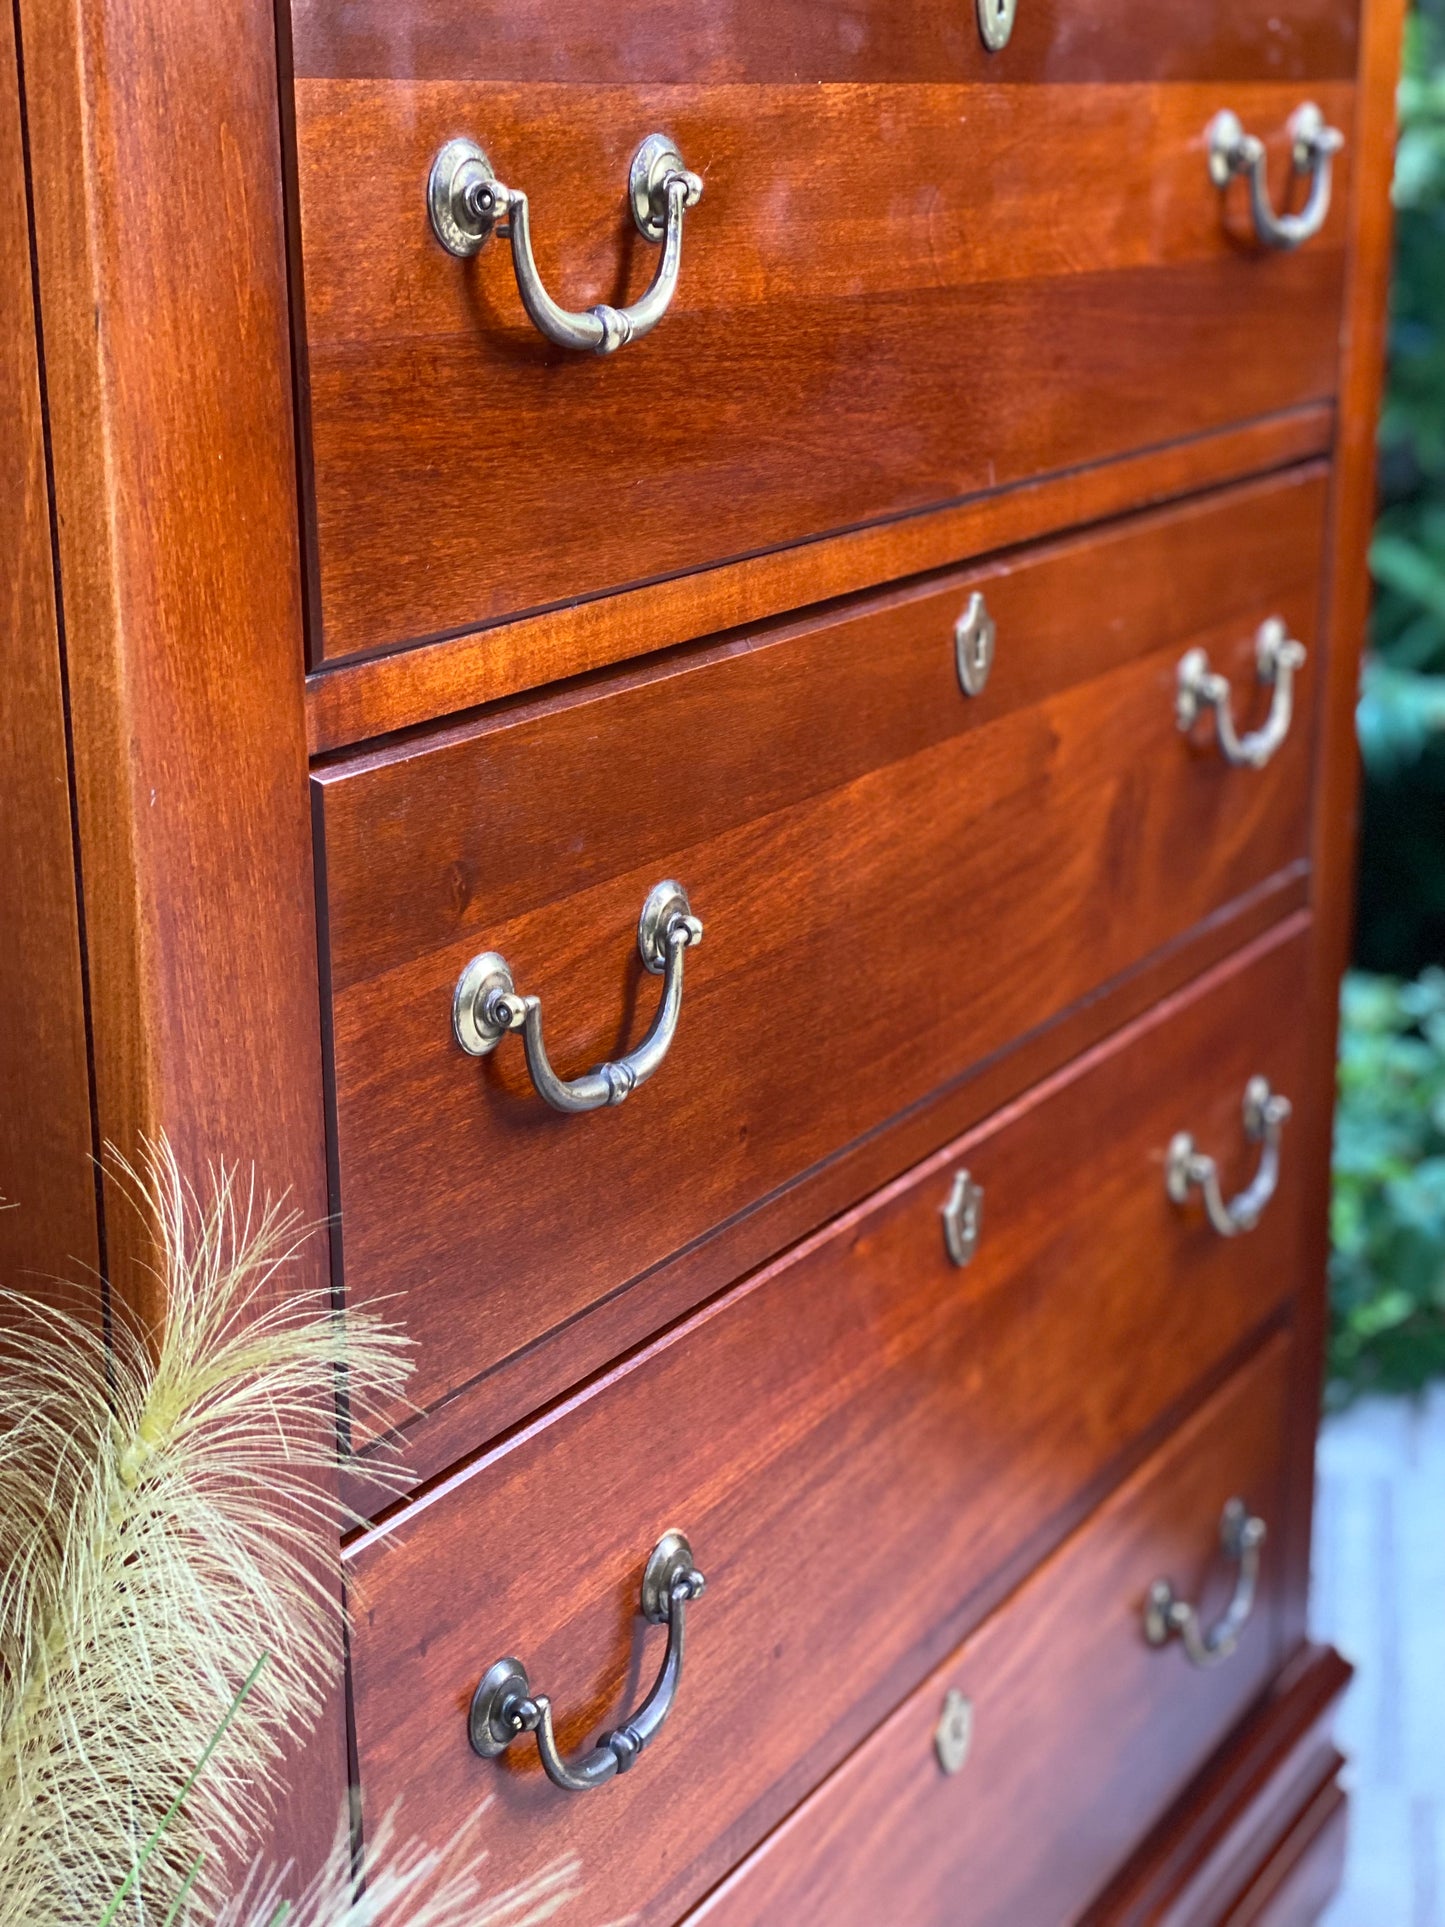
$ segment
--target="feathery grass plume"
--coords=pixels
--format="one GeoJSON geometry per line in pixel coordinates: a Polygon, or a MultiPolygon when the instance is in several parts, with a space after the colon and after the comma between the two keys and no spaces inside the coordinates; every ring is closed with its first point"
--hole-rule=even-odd
{"type": "Polygon", "coordinates": [[[397,1848],[391,1821],[380,1824],[365,1856],[366,1891],[358,1893],[349,1831],[340,1830],[328,1862],[293,1906],[283,1898],[283,1881],[257,1872],[221,1911],[216,1927],[332,1927],[540,1927],[580,1894],[577,1859],[562,1858],[528,1882],[490,1895],[482,1882],[486,1854],[474,1845],[485,1802],[445,1853],[416,1847],[397,1848]]]}
{"type": "Polygon", "coordinates": [[[337,1580],[312,1558],[318,1527],[341,1522],[326,1473],[333,1462],[339,1368],[353,1412],[399,1396],[409,1370],[402,1336],[354,1310],[343,1328],[327,1292],[296,1288],[289,1269],[307,1233],[296,1216],[224,1170],[213,1171],[206,1201],[187,1186],[165,1141],[147,1148],[138,1173],[116,1157],[113,1166],[154,1221],[163,1262],[164,1328],[148,1334],[117,1316],[108,1343],[78,1316],[0,1293],[0,1927],[92,1927],[130,1879],[115,1927],[214,1918],[222,1903],[220,1858],[248,1861],[270,1804],[269,1785],[286,1736],[311,1724],[337,1667],[337,1580]],[[227,1729],[172,1820],[150,1838],[229,1713],[227,1729]],[[265,1659],[240,1704],[236,1695],[259,1659],[265,1659]]]}

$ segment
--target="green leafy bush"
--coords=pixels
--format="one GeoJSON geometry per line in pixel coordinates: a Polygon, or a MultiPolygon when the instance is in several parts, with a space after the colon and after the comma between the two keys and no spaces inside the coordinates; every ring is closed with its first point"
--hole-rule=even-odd
{"type": "Polygon", "coordinates": [[[1344,992],[1339,1104],[1335,1135],[1331,1278],[1334,1315],[1330,1346],[1331,1397],[1338,1404],[1360,1389],[1413,1390],[1445,1370],[1445,970],[1433,969],[1408,982],[1356,973],[1347,978],[1344,992]]]}
{"type": "Polygon", "coordinates": [[[1445,1370],[1445,969],[1445,776],[1445,0],[1417,0],[1407,38],[1395,183],[1397,245],[1392,297],[1389,377],[1381,430],[1382,507],[1371,553],[1376,604],[1358,718],[1365,769],[1357,961],[1377,974],[1355,973],[1345,983],[1334,1173],[1330,1398],[1338,1404],[1360,1389],[1411,1390],[1445,1370]]]}
{"type": "Polygon", "coordinates": [[[1376,595],[1359,733],[1367,771],[1363,818],[1358,960],[1369,968],[1408,977],[1445,956],[1445,0],[1419,0],[1409,25],[1400,100],[1401,132],[1394,183],[1398,240],[1391,300],[1390,370],[1381,431],[1382,507],[1370,557],[1376,595]]]}

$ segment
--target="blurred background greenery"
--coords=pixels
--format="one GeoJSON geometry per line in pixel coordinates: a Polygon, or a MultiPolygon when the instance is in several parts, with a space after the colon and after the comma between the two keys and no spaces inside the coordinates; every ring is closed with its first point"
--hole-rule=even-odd
{"type": "Polygon", "coordinates": [[[1388,389],[1381,430],[1381,509],[1371,554],[1376,604],[1358,717],[1365,772],[1356,965],[1345,985],[1335,1157],[1330,1398],[1340,1405],[1362,1389],[1412,1390],[1445,1371],[1445,639],[1445,0],[1417,0],[1408,30],[1394,193],[1397,225],[1388,389]]]}

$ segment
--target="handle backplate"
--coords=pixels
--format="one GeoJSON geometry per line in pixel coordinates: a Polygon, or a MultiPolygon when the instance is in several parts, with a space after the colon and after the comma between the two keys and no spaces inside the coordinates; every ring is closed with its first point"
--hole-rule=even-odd
{"type": "Polygon", "coordinates": [[[1207,1631],[1202,1628],[1196,1607],[1179,1598],[1168,1579],[1156,1580],[1149,1589],[1144,1608],[1144,1633],[1149,1645],[1160,1648],[1177,1636],[1191,1664],[1203,1669],[1222,1663],[1234,1653],[1255,1605],[1262,1550],[1267,1534],[1264,1520],[1251,1514],[1244,1502],[1236,1496],[1225,1505],[1220,1524],[1220,1541],[1224,1556],[1240,1568],[1233,1595],[1224,1615],[1207,1631]]]}
{"type": "Polygon", "coordinates": [[[497,1660],[487,1669],[473,1695],[468,1718],[469,1743],[479,1756],[495,1760],[525,1732],[535,1733],[542,1765],[553,1783],[565,1791],[586,1792],[629,1770],[665,1722],[672,1709],[681,1680],[686,1605],[701,1596],[706,1585],[685,1534],[672,1530],[664,1533],[647,1561],[640,1590],[641,1614],[651,1623],[668,1625],[668,1646],[659,1678],[639,1710],[621,1726],[608,1733],[579,1761],[566,1762],[557,1748],[550,1700],[533,1691],[525,1665],[513,1655],[497,1660]]]}
{"type": "Polygon", "coordinates": [[[1297,176],[1307,177],[1310,183],[1305,204],[1298,212],[1277,213],[1270,200],[1267,176],[1267,151],[1262,140],[1246,131],[1238,116],[1227,108],[1216,115],[1205,132],[1210,178],[1222,192],[1237,175],[1247,179],[1254,230],[1260,243],[1275,250],[1293,250],[1320,232],[1328,215],[1331,200],[1333,159],[1344,145],[1344,134],[1328,125],[1316,103],[1306,101],[1294,112],[1289,124],[1292,169],[1297,176]]]}
{"type": "Polygon", "coordinates": [[[475,141],[462,137],[451,139],[436,154],[428,177],[427,202],[433,232],[448,252],[463,260],[476,255],[494,232],[509,238],[518,290],[527,313],[540,332],[560,347],[606,355],[651,331],[670,305],[680,272],[682,223],[685,211],[696,205],[704,189],[700,177],[688,170],[674,141],[656,132],[643,141],[630,162],[627,195],[634,222],[645,240],[663,250],[651,285],[637,301],[621,310],[603,302],[584,312],[569,311],[554,301],[542,283],[531,244],[529,203],[526,194],[499,181],[488,155],[475,141]]]}
{"type": "Polygon", "coordinates": [[[1225,1201],[1216,1159],[1199,1151],[1191,1133],[1181,1131],[1172,1139],[1165,1158],[1165,1179],[1168,1197],[1176,1206],[1186,1206],[1196,1188],[1202,1197],[1207,1218],[1218,1236],[1231,1238],[1254,1229],[1277,1190],[1280,1172],[1280,1147],[1284,1126],[1292,1112],[1290,1100],[1273,1092],[1265,1077],[1250,1078],[1243,1097],[1242,1116],[1246,1138],[1262,1147],[1257,1173],[1246,1189],[1231,1200],[1225,1201]]]}

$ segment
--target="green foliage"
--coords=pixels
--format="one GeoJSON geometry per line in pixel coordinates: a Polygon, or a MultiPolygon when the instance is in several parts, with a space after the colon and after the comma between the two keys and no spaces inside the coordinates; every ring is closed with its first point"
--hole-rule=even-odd
{"type": "Polygon", "coordinates": [[[1366,771],[1356,961],[1377,974],[1356,973],[1345,984],[1334,1163],[1330,1398],[1338,1404],[1366,1387],[1406,1392],[1445,1372],[1445,969],[1445,776],[1445,0],[1417,0],[1407,36],[1395,181],[1397,244],[1391,303],[1390,369],[1381,429],[1382,508],[1370,554],[1376,605],[1357,721],[1366,771]]]}
{"type": "Polygon", "coordinates": [[[1367,772],[1360,884],[1359,962],[1378,970],[1409,976],[1445,955],[1445,0],[1418,0],[1407,37],[1395,182],[1397,245],[1392,300],[1389,379],[1381,430],[1382,509],[1370,556],[1376,591],[1372,646],[1360,711],[1360,734],[1367,772]]]}
{"type": "Polygon", "coordinates": [[[1436,968],[1409,982],[1354,972],[1346,981],[1343,999],[1339,1102],[1335,1128],[1331,1279],[1333,1319],[1330,1347],[1331,1398],[1338,1404],[1364,1388],[1408,1392],[1445,1371],[1445,970],[1436,968]]]}

